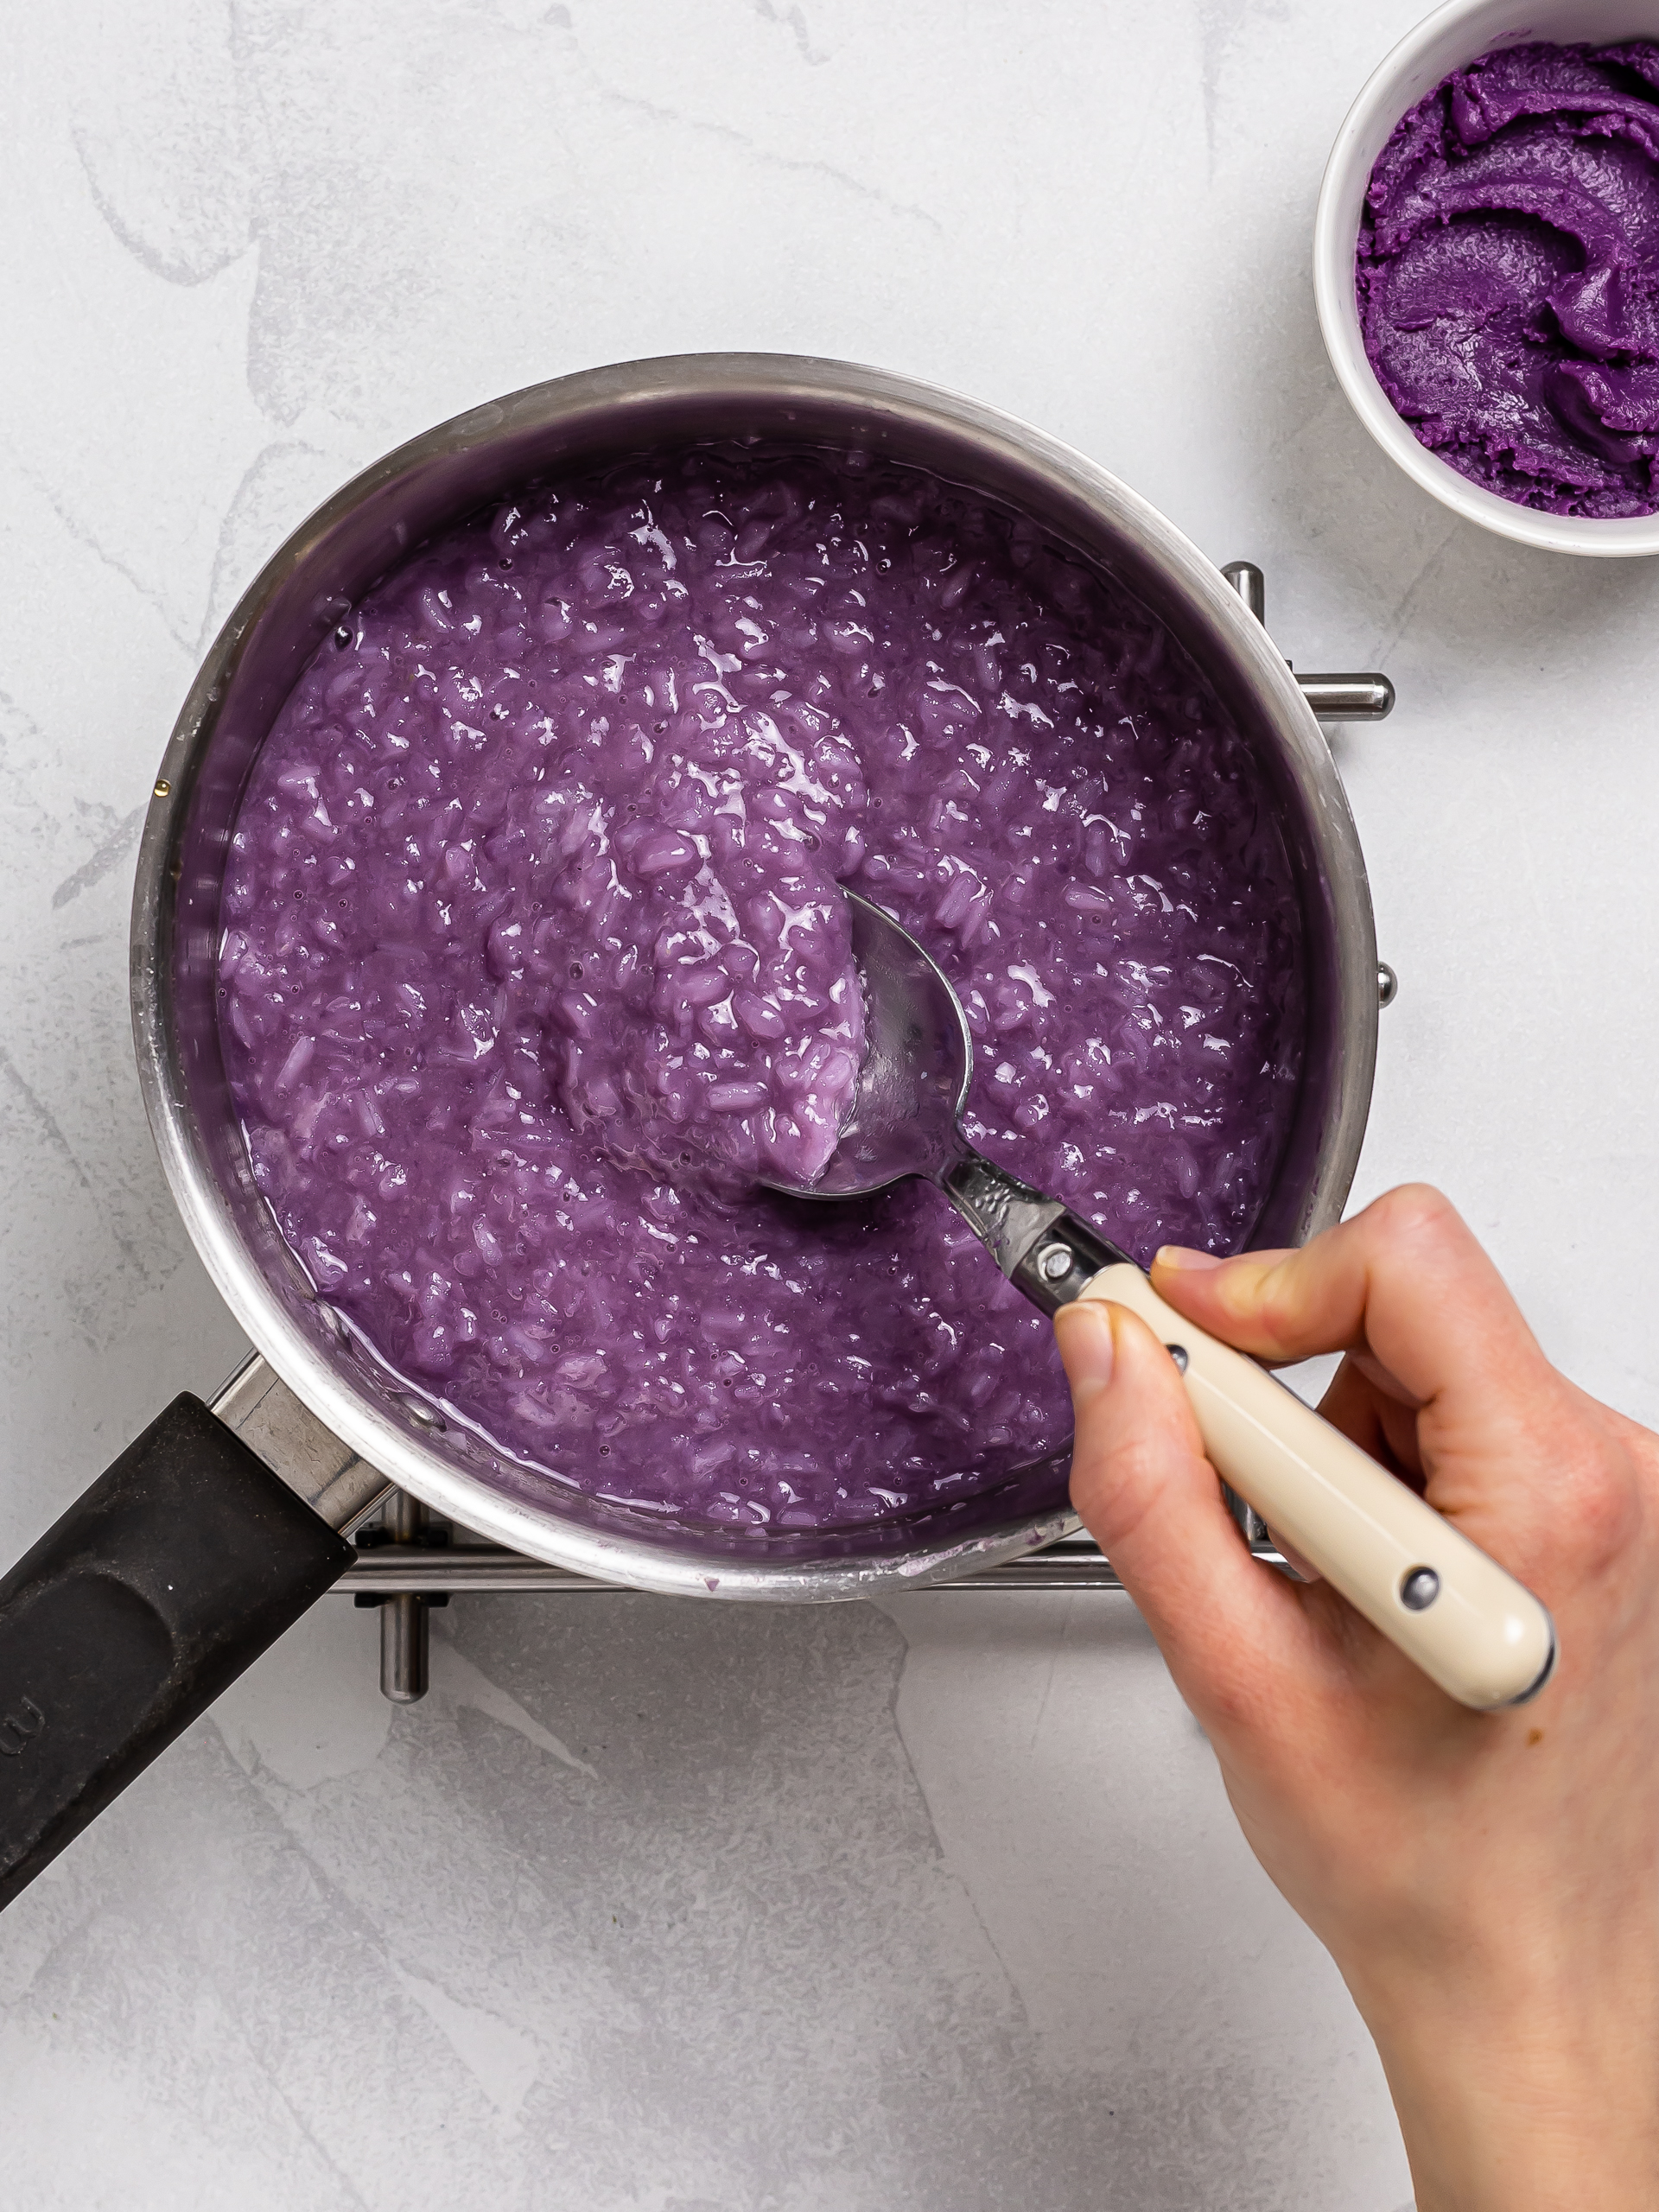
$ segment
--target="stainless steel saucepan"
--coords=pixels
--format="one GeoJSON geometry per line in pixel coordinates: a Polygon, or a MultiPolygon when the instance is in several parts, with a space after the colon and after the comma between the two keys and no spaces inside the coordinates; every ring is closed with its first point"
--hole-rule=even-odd
{"type": "Polygon", "coordinates": [[[212,1410],[181,1397],[0,1584],[0,1904],[3,1904],[342,1572],[352,1554],[340,1535],[392,1484],[512,1550],[620,1584],[664,1592],[751,1600],[836,1600],[948,1579],[1039,1546],[1076,1525],[1064,1504],[1065,1455],[1029,1469],[953,1515],[854,1535],[681,1532],[544,1480],[412,1394],[364,1353],[289,1250],[254,1184],[220,1057],[214,1003],[220,893],[232,821],[252,760],[302,666],[364,592],[425,538],[524,481],[665,444],[742,435],[855,445],[923,467],[1023,513],[1138,596],[1192,655],[1264,766],[1300,886],[1308,964],[1306,1055],[1292,1133],[1255,1233],[1261,1243],[1295,1243],[1338,1218],[1353,1174],[1369,1107],[1376,1042],[1378,973],[1370,894],[1354,824],[1313,708],[1386,710],[1380,679],[1296,679],[1242,594],[1147,502],[1068,447],[992,409],[883,371],[795,357],[729,354],[652,359],[572,375],[493,401],[429,431],[364,471],[291,535],[242,598],[196,678],[161,763],[141,849],[131,928],[132,995],[139,1075],[165,1174],[205,1266],[260,1355],[212,1410]]]}

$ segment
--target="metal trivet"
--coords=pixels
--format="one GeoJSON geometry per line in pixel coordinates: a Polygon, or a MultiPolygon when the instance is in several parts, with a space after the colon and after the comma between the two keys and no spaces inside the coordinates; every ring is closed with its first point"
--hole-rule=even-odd
{"type": "MultiPolygon", "coordinates": [[[[416,1701],[426,1694],[429,1679],[429,1612],[456,1594],[607,1595],[640,1601],[650,1594],[561,1569],[506,1549],[442,1520],[349,1450],[284,1386],[259,1355],[253,1355],[236,1371],[213,1402],[213,1409],[293,1489],[345,1533],[357,1532],[358,1558],[333,1586],[380,1612],[380,1678],[383,1694],[399,1704],[416,1701]]],[[[1122,1583],[1092,1540],[1073,1533],[1038,1551],[945,1582],[919,1586],[917,1592],[1122,1591],[1122,1583]]],[[[1319,721],[1376,722],[1391,712],[1395,695],[1386,676],[1366,674],[1296,675],[1297,683],[1319,721]]],[[[1254,1555],[1279,1568],[1286,1565],[1260,1518],[1230,1491],[1229,1504],[1254,1555]]],[[[1260,568],[1243,562],[1228,564],[1221,572],[1258,620],[1265,620],[1265,582],[1260,568]]],[[[1379,963],[1378,995],[1384,1007],[1396,995],[1395,972],[1379,963]]]]}
{"type": "MultiPolygon", "coordinates": [[[[643,1600],[650,1594],[565,1571],[499,1548],[429,1517],[417,1501],[395,1490],[387,1503],[385,1523],[359,1532],[359,1557],[334,1586],[335,1592],[353,1593],[357,1605],[380,1608],[380,1685],[384,1696],[400,1703],[417,1702],[428,1690],[429,1607],[447,1605],[452,1595],[487,1593],[594,1594],[643,1600]]],[[[1024,1592],[1123,1591],[1123,1584],[1093,1541],[1080,1534],[1064,1537],[1042,1550],[946,1582],[920,1586],[915,1593],[887,1590],[884,1595],[1024,1592]]],[[[1281,1568],[1286,1563],[1259,1520],[1242,1500],[1231,1500],[1255,1557],[1281,1568]]]]}

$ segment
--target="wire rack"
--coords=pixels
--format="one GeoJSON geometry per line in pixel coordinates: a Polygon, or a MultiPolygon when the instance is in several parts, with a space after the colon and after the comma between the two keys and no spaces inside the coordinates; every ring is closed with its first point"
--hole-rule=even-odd
{"type": "MultiPolygon", "coordinates": [[[[409,1494],[394,1491],[385,1503],[382,1518],[356,1532],[359,1557],[334,1586],[335,1592],[353,1594],[359,1606],[380,1609],[380,1677],[383,1694],[395,1702],[411,1703],[424,1696],[428,1684],[430,1609],[458,1595],[527,1595],[625,1599],[636,1603],[674,1602],[562,1569],[493,1545],[438,1520],[409,1494]]],[[[1043,1550],[916,1591],[915,1595],[1075,1592],[1122,1592],[1123,1584],[1097,1546],[1084,1535],[1065,1535],[1043,1550]]],[[[1242,1502],[1230,1500],[1251,1549],[1269,1565],[1284,1565],[1263,1526],[1242,1502]]]]}

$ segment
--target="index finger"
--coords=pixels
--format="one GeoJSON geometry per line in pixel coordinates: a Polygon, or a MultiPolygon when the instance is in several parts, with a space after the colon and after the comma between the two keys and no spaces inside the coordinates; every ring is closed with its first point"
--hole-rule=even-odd
{"type": "Polygon", "coordinates": [[[1429,1503],[1461,1525],[1467,1535],[1533,1587],[1560,1541],[1560,1520],[1592,1520],[1574,1394],[1546,1359],[1495,1267],[1447,1200],[1425,1185],[1396,1189],[1298,1252],[1247,1255],[1211,1268],[1154,1262],[1156,1288],[1173,1306],[1224,1340],[1274,1363],[1343,1350],[1385,1395],[1403,1396],[1415,1409],[1415,1440],[1429,1503]]]}
{"type": "Polygon", "coordinates": [[[1269,1362],[1286,1363],[1336,1351],[1370,1356],[1419,1407],[1461,1389],[1482,1396],[1503,1396],[1554,1373],[1496,1268],[1447,1199],[1427,1185],[1405,1185],[1392,1192],[1298,1251],[1245,1254],[1216,1265],[1167,1248],[1153,1262],[1157,1290],[1182,1313],[1236,1346],[1269,1362]]]}

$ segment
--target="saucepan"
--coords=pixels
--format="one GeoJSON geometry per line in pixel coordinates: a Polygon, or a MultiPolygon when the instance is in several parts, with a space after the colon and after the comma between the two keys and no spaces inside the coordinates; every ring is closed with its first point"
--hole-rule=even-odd
{"type": "Polygon", "coordinates": [[[1069,1530],[1064,1453],[1029,1468],[952,1514],[858,1535],[680,1530],[545,1481],[436,1408],[364,1351],[286,1245],[255,1183],[219,1053],[215,1002],[221,887],[235,810],[255,755],[302,668],[365,590],[421,542],[526,480],[677,442],[755,436],[858,446],[930,470],[1020,512],[1128,589],[1161,620],[1202,670],[1263,765],[1300,888],[1307,972],[1306,1058],[1290,1135],[1255,1230],[1256,1243],[1295,1244],[1338,1218],[1355,1169],[1372,1088],[1379,997],[1372,910],[1357,836],[1329,747],[1303,690],[1245,598],[1154,509],[1079,453],[992,408],[880,370],[791,357],[728,354],[641,361],[564,377],[474,409],[399,448],[346,486],[282,545],[234,609],[189,692],[156,779],[138,864],[130,952],[138,1071],[163,1171],[203,1263],[259,1355],[214,1412],[190,1396],[178,1398],[0,1584],[0,1904],[8,1900],[340,1574],[353,1554],[341,1535],[393,1485],[495,1542],[583,1574],[658,1592],[751,1601],[842,1599],[946,1580],[1042,1545],[1069,1530]]]}

